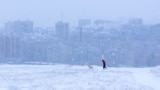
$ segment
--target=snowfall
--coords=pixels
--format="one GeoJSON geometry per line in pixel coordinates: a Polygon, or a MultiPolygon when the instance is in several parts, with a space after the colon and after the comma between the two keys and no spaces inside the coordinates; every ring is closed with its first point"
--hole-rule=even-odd
{"type": "Polygon", "coordinates": [[[2,65],[1,63],[0,68],[0,90],[160,90],[160,66],[144,68],[138,68],[118,67],[108,67],[107,69],[103,70],[101,66],[92,65],[93,69],[89,69],[87,65],[80,66],[78,65],[65,65],[61,64],[49,65],[2,65]]]}

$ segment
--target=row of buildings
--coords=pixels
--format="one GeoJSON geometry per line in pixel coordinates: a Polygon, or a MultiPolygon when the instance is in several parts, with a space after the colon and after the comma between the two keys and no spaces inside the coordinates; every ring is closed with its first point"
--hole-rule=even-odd
{"type": "MultiPolygon", "coordinates": [[[[21,21],[17,20],[19,21],[8,22],[4,24],[4,28],[0,30],[0,62],[4,62],[8,60],[12,62],[15,62],[11,60],[13,59],[17,59],[21,58],[22,52],[23,52],[22,49],[22,43],[26,41],[22,40],[25,38],[31,38],[36,32],[37,34],[36,28],[34,28],[34,25],[32,21],[21,21]]],[[[60,38],[61,39],[66,39],[68,37],[69,31],[69,23],[59,22],[57,22],[55,26],[55,30],[54,30],[51,32],[55,31],[56,37],[60,38]]],[[[45,31],[44,29],[40,29],[40,30],[44,30],[45,31]]]]}
{"type": "Polygon", "coordinates": [[[113,65],[122,64],[134,65],[134,63],[140,63],[144,62],[148,63],[150,61],[154,59],[153,65],[158,62],[160,55],[157,50],[159,50],[158,41],[160,41],[159,35],[160,35],[159,28],[160,30],[160,24],[154,25],[144,25],[143,20],[139,19],[134,19],[130,20],[126,23],[117,22],[102,20],[96,20],[92,23],[91,20],[81,19],[76,27],[71,27],[69,23],[64,22],[60,21],[55,24],[52,28],[40,28],[34,27],[34,23],[31,21],[17,21],[9,22],[5,23],[4,28],[0,30],[0,62],[7,62],[9,61],[14,62],[18,62],[23,59],[24,63],[26,61],[49,61],[74,62],[78,62],[82,63],[87,62],[97,63],[97,60],[101,58],[102,52],[107,59],[109,63],[113,65]],[[144,49],[147,52],[143,52],[144,49]]]}

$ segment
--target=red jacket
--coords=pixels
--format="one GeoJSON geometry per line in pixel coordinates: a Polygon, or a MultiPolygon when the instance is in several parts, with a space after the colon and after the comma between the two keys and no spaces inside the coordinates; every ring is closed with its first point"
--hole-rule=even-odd
{"type": "Polygon", "coordinates": [[[102,61],[103,65],[106,65],[106,63],[103,59],[102,61]]]}

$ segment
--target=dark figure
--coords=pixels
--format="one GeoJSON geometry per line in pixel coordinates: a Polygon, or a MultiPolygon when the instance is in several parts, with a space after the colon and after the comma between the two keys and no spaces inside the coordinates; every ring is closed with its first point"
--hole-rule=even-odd
{"type": "Polygon", "coordinates": [[[106,64],[105,60],[102,59],[103,67],[103,69],[106,69],[106,64]]]}

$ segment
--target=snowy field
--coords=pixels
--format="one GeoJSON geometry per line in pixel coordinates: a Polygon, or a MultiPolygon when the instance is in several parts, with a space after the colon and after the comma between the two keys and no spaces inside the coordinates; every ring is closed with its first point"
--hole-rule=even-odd
{"type": "Polygon", "coordinates": [[[61,65],[0,65],[0,90],[160,90],[160,67],[146,68],[128,68],[110,67],[106,70],[103,70],[102,67],[98,66],[93,66],[93,69],[89,69],[88,66],[81,66],[61,65]]]}

